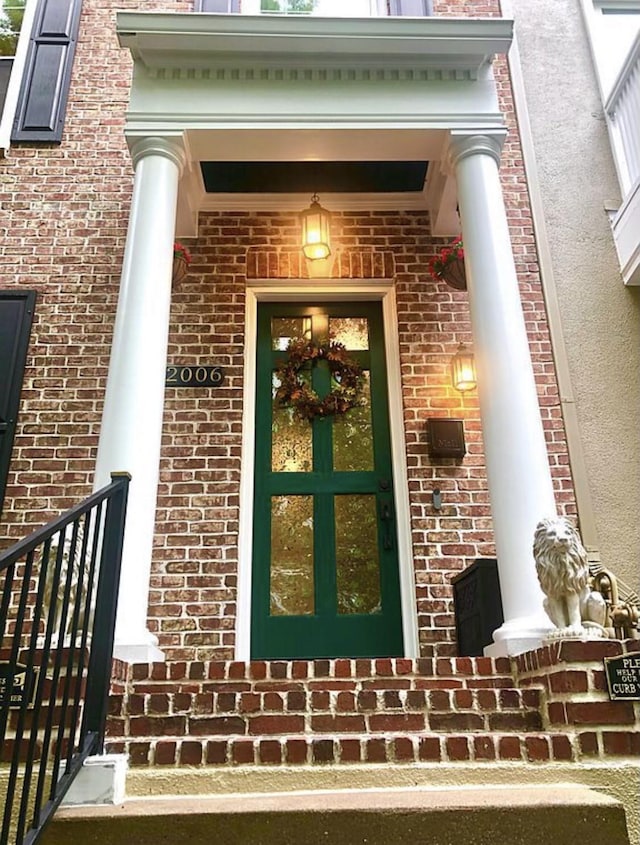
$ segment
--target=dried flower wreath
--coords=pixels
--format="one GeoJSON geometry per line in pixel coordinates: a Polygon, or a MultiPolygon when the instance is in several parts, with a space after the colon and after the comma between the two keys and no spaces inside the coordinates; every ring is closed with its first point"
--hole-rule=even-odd
{"type": "Polygon", "coordinates": [[[283,407],[292,407],[297,415],[302,419],[311,420],[315,418],[343,414],[360,403],[364,381],[363,371],[359,364],[349,356],[343,344],[334,341],[320,344],[305,339],[293,338],[289,343],[287,360],[276,370],[276,376],[280,383],[275,396],[277,402],[283,407]],[[327,361],[335,386],[323,399],[308,385],[301,379],[301,372],[308,363],[322,360],[327,361]]]}

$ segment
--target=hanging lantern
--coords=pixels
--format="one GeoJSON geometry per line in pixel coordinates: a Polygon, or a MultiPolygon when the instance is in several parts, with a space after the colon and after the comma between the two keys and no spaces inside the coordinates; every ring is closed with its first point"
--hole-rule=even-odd
{"type": "Polygon", "coordinates": [[[469,391],[476,388],[477,382],[474,357],[471,351],[469,350],[461,343],[456,353],[451,360],[451,376],[453,385],[455,389],[461,392],[469,391]]]}
{"type": "Polygon", "coordinates": [[[331,254],[330,241],[330,213],[320,205],[318,195],[313,194],[310,207],[301,213],[302,237],[302,247],[305,257],[312,260],[327,258],[331,254]]]}

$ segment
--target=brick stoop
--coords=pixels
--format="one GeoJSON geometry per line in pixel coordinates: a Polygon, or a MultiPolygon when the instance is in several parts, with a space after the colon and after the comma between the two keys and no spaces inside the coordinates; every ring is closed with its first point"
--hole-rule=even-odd
{"type": "Polygon", "coordinates": [[[638,704],[608,701],[602,657],[639,649],[639,642],[562,642],[515,658],[352,659],[237,662],[176,662],[120,667],[110,703],[107,752],[128,752],[132,766],[188,766],[454,762],[473,761],[575,762],[598,755],[636,755],[640,753],[640,714],[638,704]]]}

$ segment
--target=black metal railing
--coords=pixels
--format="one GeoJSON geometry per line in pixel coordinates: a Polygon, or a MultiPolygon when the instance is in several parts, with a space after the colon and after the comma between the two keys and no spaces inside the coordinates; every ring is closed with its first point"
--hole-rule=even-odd
{"type": "Polygon", "coordinates": [[[0,575],[5,577],[0,603],[0,796],[4,798],[0,845],[33,845],[38,839],[88,756],[102,751],[104,739],[129,476],[114,473],[111,484],[0,555],[0,575]]]}

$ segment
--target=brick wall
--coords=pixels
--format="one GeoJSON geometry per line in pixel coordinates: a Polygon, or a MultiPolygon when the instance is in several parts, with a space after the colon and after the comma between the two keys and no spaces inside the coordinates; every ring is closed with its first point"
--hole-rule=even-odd
{"type": "MultiPolygon", "coordinates": [[[[200,659],[227,658],[233,655],[241,437],[244,291],[245,277],[294,278],[307,275],[294,250],[298,233],[296,218],[291,214],[208,213],[202,217],[199,237],[192,245],[193,261],[188,278],[174,289],[169,362],[216,363],[226,367],[226,385],[207,393],[167,394],[158,526],[151,600],[152,625],[169,657],[186,660],[195,652],[200,659]]],[[[450,386],[449,361],[459,342],[471,343],[466,294],[434,282],[427,273],[428,261],[445,242],[429,237],[429,219],[420,212],[334,213],[331,238],[336,256],[332,278],[362,276],[364,266],[373,277],[393,271],[396,287],[415,569],[418,587],[420,637],[423,655],[454,653],[450,578],[479,556],[491,556],[494,551],[476,394],[463,397],[450,386]],[[464,418],[468,452],[461,464],[451,459],[433,462],[428,458],[425,420],[432,415],[464,418]],[[438,514],[432,509],[431,490],[441,488],[444,506],[438,514]]],[[[556,387],[528,217],[523,213],[515,219],[513,229],[534,361],[558,498],[569,511],[573,506],[556,387]]],[[[515,164],[508,153],[506,188],[510,206],[524,205],[526,195],[515,164]]]]}
{"type": "Polygon", "coordinates": [[[544,690],[545,706],[543,714],[545,724],[549,729],[560,730],[569,735],[583,759],[602,757],[610,755],[637,757],[640,752],[640,705],[632,700],[611,700],[607,687],[604,659],[629,656],[636,659],[640,651],[639,640],[615,641],[596,640],[587,642],[569,641],[554,643],[532,652],[511,659],[519,687],[525,688],[540,688],[544,690]]]}
{"type": "MultiPolygon", "coordinates": [[[[114,31],[115,9],[189,9],[188,3],[147,2],[109,3],[85,0],[64,138],[61,146],[17,145],[1,163],[3,287],[22,286],[39,292],[1,533],[4,545],[80,499],[90,491],[132,186],[132,170],[122,133],[130,80],[130,59],[117,45],[114,31]]],[[[225,386],[202,394],[167,392],[157,526],[151,587],[150,622],[168,656],[177,659],[231,659],[234,645],[244,337],[244,289],[247,272],[257,273],[261,254],[290,255],[296,248],[298,222],[293,214],[208,213],[202,216],[199,237],[191,246],[194,258],[189,277],[174,289],[169,361],[214,362],[226,367],[225,386]]],[[[342,257],[336,276],[358,275],[355,268],[394,268],[397,295],[404,407],[421,648],[423,656],[454,653],[450,578],[475,558],[494,552],[476,396],[460,397],[448,384],[448,362],[459,341],[470,342],[467,296],[428,279],[428,260],[444,242],[430,238],[427,215],[401,212],[334,214],[333,243],[342,257]],[[427,455],[425,421],[428,416],[463,417],[469,452],[463,461],[432,464],[427,455]],[[431,490],[437,486],[443,491],[444,508],[438,514],[431,507],[431,490]]],[[[511,130],[503,155],[502,176],[557,498],[563,512],[576,512],[532,231],[530,213],[505,64],[497,61],[498,85],[511,130]]],[[[437,3],[438,14],[498,14],[498,3],[437,3]]],[[[290,259],[266,273],[296,276],[290,259]]]]}

